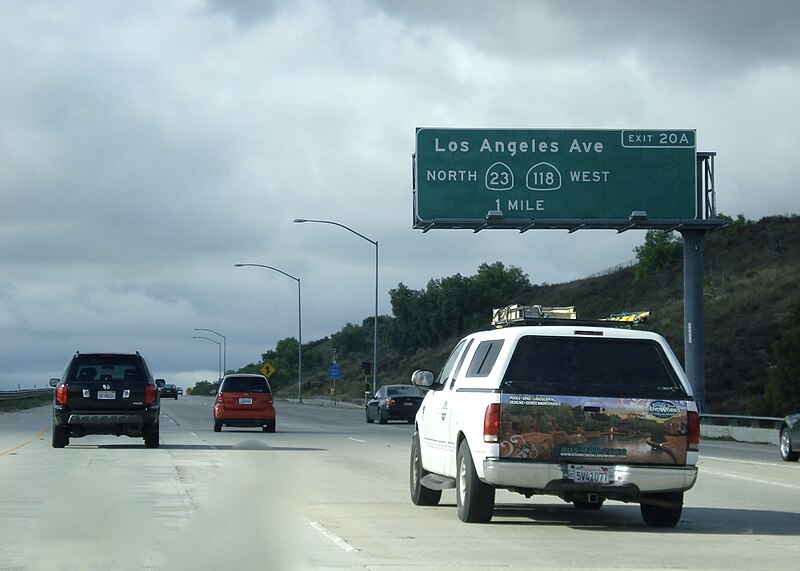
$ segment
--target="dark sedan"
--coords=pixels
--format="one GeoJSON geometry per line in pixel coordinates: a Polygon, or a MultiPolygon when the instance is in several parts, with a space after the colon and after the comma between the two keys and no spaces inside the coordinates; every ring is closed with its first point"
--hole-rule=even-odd
{"type": "Polygon", "coordinates": [[[780,452],[781,456],[784,461],[796,461],[800,460],[800,410],[794,414],[787,416],[782,424],[779,435],[780,439],[780,452]]]}
{"type": "Polygon", "coordinates": [[[177,400],[178,396],[178,391],[176,385],[172,384],[165,384],[161,391],[161,398],[172,398],[177,400]]]}
{"type": "Polygon", "coordinates": [[[390,420],[402,420],[409,423],[413,423],[424,396],[421,390],[411,385],[385,385],[379,389],[366,405],[366,423],[372,423],[376,420],[383,425],[390,420]]]}

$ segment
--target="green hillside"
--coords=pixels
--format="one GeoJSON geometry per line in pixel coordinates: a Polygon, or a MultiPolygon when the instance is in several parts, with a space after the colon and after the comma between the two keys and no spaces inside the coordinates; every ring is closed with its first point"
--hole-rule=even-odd
{"type": "MultiPolygon", "coordinates": [[[[740,216],[727,227],[706,236],[705,247],[706,384],[708,413],[724,414],[782,415],[800,405],[800,292],[800,218],[794,215],[769,217],[753,223],[740,216]]],[[[638,263],[600,275],[561,284],[530,284],[520,269],[483,264],[475,276],[433,279],[423,291],[410,290],[401,284],[391,290],[394,317],[382,316],[379,325],[379,384],[407,383],[413,370],[423,368],[438,371],[457,338],[489,320],[492,306],[511,303],[576,306],[580,318],[601,318],[620,311],[649,310],[655,316],[645,327],[663,334],[683,361],[683,293],[682,248],[678,234],[653,233],[636,252],[638,263]],[[459,321],[454,331],[444,330],[440,324],[447,319],[459,321]],[[428,329],[431,339],[414,344],[428,329]],[[463,312],[457,320],[446,312],[463,312]],[[427,325],[419,307],[430,316],[427,325]]],[[[303,345],[304,395],[328,395],[333,382],[328,377],[331,349],[336,348],[342,376],[337,382],[337,397],[344,399],[363,398],[364,382],[362,362],[372,360],[372,317],[359,325],[349,324],[328,338],[303,345]]],[[[297,395],[296,340],[288,337],[262,356],[279,370],[271,380],[279,394],[289,397],[297,395]]],[[[257,370],[259,364],[252,364],[241,371],[257,370]]]]}

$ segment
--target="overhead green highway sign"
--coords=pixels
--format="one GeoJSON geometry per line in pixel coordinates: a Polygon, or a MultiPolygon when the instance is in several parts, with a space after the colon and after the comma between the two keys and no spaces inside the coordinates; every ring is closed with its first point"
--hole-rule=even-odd
{"type": "Polygon", "coordinates": [[[571,228],[575,226],[619,229],[632,224],[642,228],[700,219],[697,179],[696,130],[561,130],[417,128],[414,167],[414,227],[426,230],[433,228],[571,228]]]}

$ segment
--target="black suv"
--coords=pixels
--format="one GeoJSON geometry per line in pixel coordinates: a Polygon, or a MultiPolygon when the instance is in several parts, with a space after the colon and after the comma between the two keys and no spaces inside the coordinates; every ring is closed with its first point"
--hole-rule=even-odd
{"type": "Polygon", "coordinates": [[[157,448],[159,444],[159,423],[160,401],[159,388],[165,384],[163,379],[154,380],[143,357],[138,353],[132,354],[107,353],[75,354],[70,361],[61,379],[55,378],[50,380],[50,385],[55,387],[53,413],[52,447],[62,448],[69,444],[70,437],[80,437],[91,434],[107,434],[143,438],[146,448],[157,448]]]}

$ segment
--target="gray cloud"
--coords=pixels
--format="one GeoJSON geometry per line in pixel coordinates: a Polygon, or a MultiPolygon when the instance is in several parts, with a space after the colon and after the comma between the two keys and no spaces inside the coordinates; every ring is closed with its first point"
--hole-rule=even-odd
{"type": "Polygon", "coordinates": [[[216,373],[216,347],[191,339],[193,327],[208,327],[229,335],[228,365],[234,368],[255,360],[278,339],[296,335],[295,283],[276,273],[232,267],[237,262],[266,263],[303,278],[304,340],[322,337],[371,315],[374,291],[374,248],[368,243],[333,226],[292,224],[297,217],[330,219],[346,224],[380,243],[380,312],[390,313],[388,291],[399,283],[422,289],[431,278],[474,273],[482,262],[500,261],[523,268],[535,283],[568,281],[630,260],[642,233],[532,231],[527,233],[436,231],[425,234],[411,229],[411,161],[416,126],[531,128],[697,128],[700,150],[716,151],[718,202],[722,212],[753,217],[796,211],[800,75],[798,67],[800,9],[796,2],[395,2],[374,0],[277,2],[43,2],[9,2],[0,25],[0,73],[11,80],[0,85],[0,356],[0,387],[33,384],[59,372],[73,350],[142,350],[157,371],[187,379],[216,373]]]}

